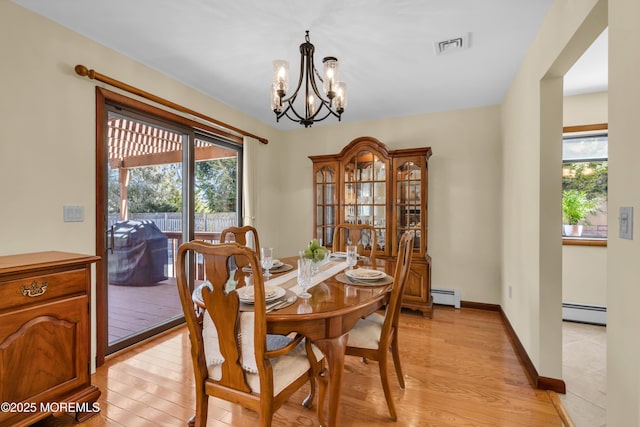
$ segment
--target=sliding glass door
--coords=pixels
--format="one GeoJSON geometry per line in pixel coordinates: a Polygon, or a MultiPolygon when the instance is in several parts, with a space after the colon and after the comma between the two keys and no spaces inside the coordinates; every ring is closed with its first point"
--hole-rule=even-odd
{"type": "Polygon", "coordinates": [[[103,163],[97,170],[104,170],[102,190],[97,206],[103,219],[101,230],[103,240],[102,280],[98,280],[98,297],[102,296],[106,301],[98,306],[98,327],[103,327],[104,356],[184,322],[175,280],[174,261],[178,246],[184,241],[195,238],[217,243],[221,231],[227,227],[240,225],[242,146],[196,128],[106,102],[104,118],[104,141],[101,158],[103,163]]]}

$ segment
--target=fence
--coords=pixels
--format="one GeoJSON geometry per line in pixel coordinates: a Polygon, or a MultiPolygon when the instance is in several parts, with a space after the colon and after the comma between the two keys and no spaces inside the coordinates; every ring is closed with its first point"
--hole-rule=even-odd
{"type": "MultiPolygon", "coordinates": [[[[195,233],[208,232],[219,232],[226,228],[238,225],[237,220],[237,214],[233,212],[227,212],[223,213],[195,213],[195,233]]],[[[182,231],[182,213],[178,213],[171,212],[169,213],[132,213],[128,216],[130,220],[152,220],[161,231],[169,232],[182,231]]],[[[109,228],[119,220],[119,214],[110,214],[108,221],[109,228]]]]}
{"type": "MultiPolygon", "coordinates": [[[[182,213],[132,213],[129,218],[131,220],[152,220],[156,225],[168,238],[167,245],[167,264],[165,267],[165,275],[171,278],[175,278],[174,263],[178,248],[182,241],[182,213]]],[[[229,227],[238,225],[236,213],[231,212],[227,213],[195,213],[195,239],[202,240],[214,243],[219,241],[221,231],[229,227]]],[[[108,224],[109,228],[121,219],[119,214],[111,214],[108,219],[108,224]]],[[[196,265],[196,277],[202,277],[201,265],[196,265]]]]}

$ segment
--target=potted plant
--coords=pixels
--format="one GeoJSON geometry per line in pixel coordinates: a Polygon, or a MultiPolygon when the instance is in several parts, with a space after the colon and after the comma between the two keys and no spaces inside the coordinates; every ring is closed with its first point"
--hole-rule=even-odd
{"type": "Polygon", "coordinates": [[[583,224],[578,224],[585,219],[587,215],[595,212],[597,205],[595,201],[591,199],[588,199],[585,192],[573,189],[563,191],[562,205],[563,213],[563,235],[575,237],[581,236],[583,224]]]}

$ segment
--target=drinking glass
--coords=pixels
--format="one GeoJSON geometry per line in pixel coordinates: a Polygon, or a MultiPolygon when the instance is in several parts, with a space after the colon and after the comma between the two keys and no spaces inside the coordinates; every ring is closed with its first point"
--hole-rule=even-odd
{"type": "Polygon", "coordinates": [[[348,245],[346,248],[346,262],[349,266],[349,270],[353,270],[353,267],[357,264],[358,258],[357,246],[353,245],[348,245]]]}
{"type": "Polygon", "coordinates": [[[309,303],[309,299],[302,299],[300,304],[298,305],[297,309],[297,313],[300,314],[306,314],[311,313],[314,311],[309,303]]]}
{"type": "Polygon", "coordinates": [[[268,280],[271,276],[270,270],[273,265],[273,248],[265,247],[261,247],[261,265],[265,272],[264,277],[268,280]]]}
{"type": "Polygon", "coordinates": [[[301,288],[303,292],[298,295],[302,300],[312,297],[308,290],[311,284],[311,266],[312,262],[310,259],[302,258],[302,257],[298,259],[297,282],[301,288]]]}

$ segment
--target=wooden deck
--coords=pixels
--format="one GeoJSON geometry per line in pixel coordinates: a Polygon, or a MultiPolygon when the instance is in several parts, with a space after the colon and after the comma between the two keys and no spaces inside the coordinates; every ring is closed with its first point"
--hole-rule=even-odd
{"type": "MultiPolygon", "coordinates": [[[[109,344],[116,342],[174,318],[181,315],[182,311],[176,285],[173,264],[179,246],[182,242],[182,231],[162,231],[168,239],[167,257],[168,263],[165,274],[169,279],[159,282],[146,285],[118,285],[108,284],[108,340],[109,344]]],[[[220,231],[214,232],[195,232],[195,239],[211,243],[219,243],[220,231]]],[[[195,274],[199,274],[198,265],[195,274]]]]}
{"type": "Polygon", "coordinates": [[[109,303],[108,308],[109,319],[108,324],[108,331],[109,343],[112,343],[150,328],[160,323],[181,315],[182,311],[176,285],[175,278],[170,278],[156,284],[145,286],[131,286],[109,285],[108,292],[109,303]]]}

